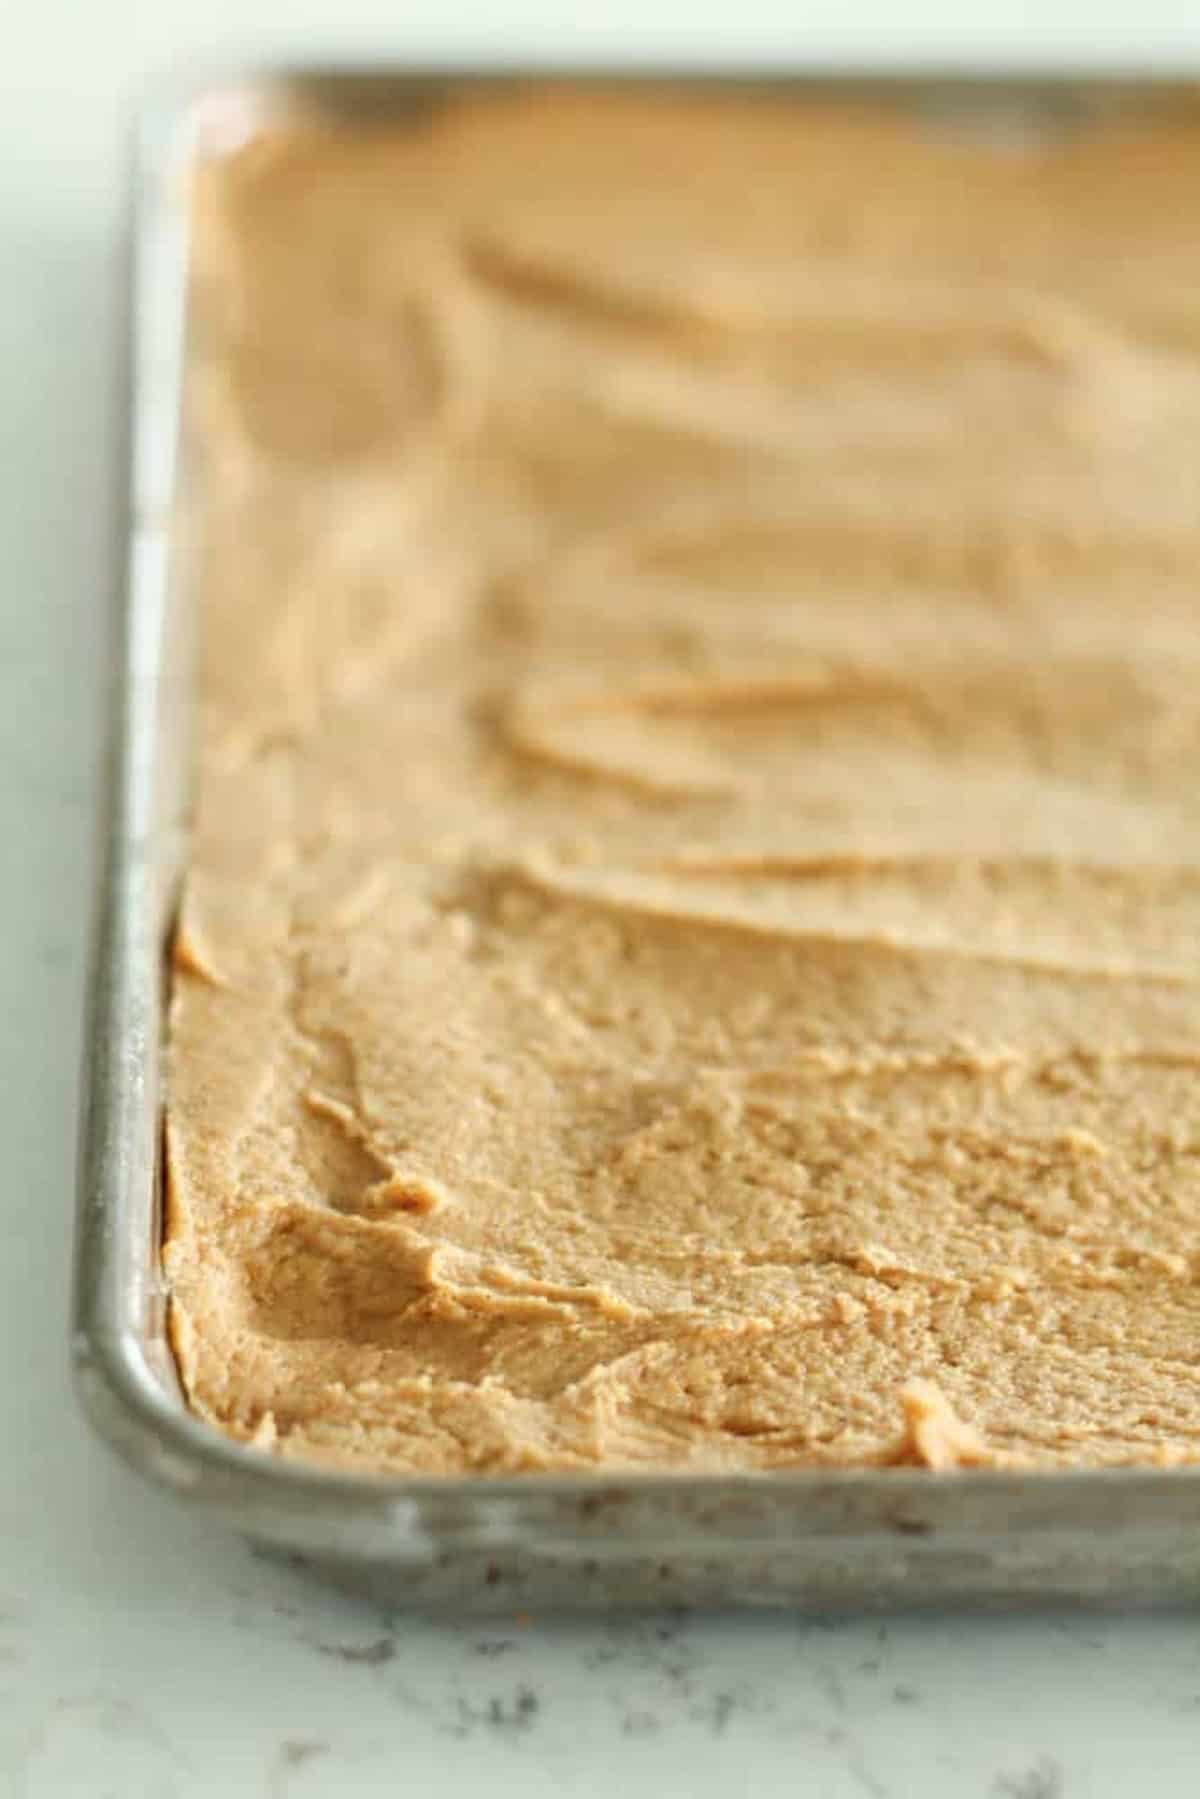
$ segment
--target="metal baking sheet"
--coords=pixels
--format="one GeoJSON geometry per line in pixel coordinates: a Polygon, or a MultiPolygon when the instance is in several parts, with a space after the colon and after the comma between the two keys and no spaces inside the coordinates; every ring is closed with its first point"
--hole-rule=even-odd
{"type": "MultiPolygon", "coordinates": [[[[197,158],[225,155],[261,126],[302,113],[342,123],[420,118],[468,86],[525,85],[544,77],[301,68],[204,83],[149,110],[137,145],[132,306],[133,402],[127,562],[113,609],[111,718],[102,876],[95,925],[80,1156],[73,1352],[79,1395],[96,1429],[142,1474],[267,1548],[289,1553],[392,1604],[494,1610],[688,1603],[845,1607],[1073,1599],[1187,1601],[1200,1596],[1200,1470],[940,1474],[895,1470],[724,1476],[385,1478],[350,1476],[279,1461],[237,1444],[188,1414],[167,1343],[159,1251],[162,1182],[160,1065],[166,988],[165,953],[185,848],[189,694],[187,550],[179,522],[187,482],[180,404],[187,355],[188,175],[197,158]]],[[[1075,132],[1115,113],[1200,112],[1200,81],[781,76],[726,80],[805,103],[834,91],[903,103],[935,130],[1022,139],[1075,132]]],[[[714,76],[679,75],[669,83],[714,86],[714,76]]],[[[650,82],[592,74],[571,79],[650,82]]]]}

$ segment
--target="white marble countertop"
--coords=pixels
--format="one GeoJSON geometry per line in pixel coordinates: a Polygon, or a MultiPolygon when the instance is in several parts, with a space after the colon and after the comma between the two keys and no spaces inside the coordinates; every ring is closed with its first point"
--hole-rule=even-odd
{"type": "Polygon", "coordinates": [[[1033,25],[1010,6],[925,4],[796,7],[751,0],[704,21],[702,9],[610,1],[580,22],[551,0],[397,9],[380,0],[294,0],[248,7],[237,0],[43,1],[8,19],[0,75],[0,209],[7,276],[0,284],[0,567],[0,842],[6,846],[0,901],[0,1124],[5,1150],[0,1212],[0,1794],[6,1799],[329,1799],[423,1791],[541,1794],[776,1793],[897,1799],[1079,1799],[1144,1790],[1172,1799],[1200,1789],[1200,1632],[1192,1618],[912,1619],[815,1623],[794,1617],[440,1625],[381,1615],[263,1561],[128,1477],[87,1435],[68,1392],[65,1357],[76,1066],[97,714],[101,600],[116,548],[111,496],[119,410],[116,279],[122,123],[147,68],[250,48],[379,47],[421,55],[685,54],[875,58],[1200,62],[1200,14],[1194,5],[1044,4],[1033,25]]]}

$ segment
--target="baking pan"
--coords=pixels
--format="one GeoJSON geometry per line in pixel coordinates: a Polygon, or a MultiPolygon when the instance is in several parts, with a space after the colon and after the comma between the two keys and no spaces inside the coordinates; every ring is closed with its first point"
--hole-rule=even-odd
{"type": "MultiPolygon", "coordinates": [[[[419,118],[465,87],[529,84],[536,76],[302,69],[206,83],[149,111],[137,150],[132,313],[133,402],[127,561],[115,608],[106,812],[86,1043],[72,1347],[79,1391],[94,1426],[139,1472],[265,1547],[294,1555],[388,1604],[502,1610],[666,1603],[834,1606],[1071,1599],[1188,1601],[1200,1594],[1200,1470],[937,1474],[895,1470],[724,1476],[385,1478],[350,1476],[277,1460],[233,1442],[188,1413],[168,1348],[159,1253],[161,1210],[161,1067],[167,948],[186,841],[188,713],[187,445],[181,441],[181,396],[187,355],[188,175],[197,158],[225,155],[260,125],[301,112],[343,121],[419,118]]],[[[781,78],[774,72],[756,84],[801,106],[834,90],[903,103],[939,130],[1028,135],[1081,130],[1116,111],[1200,110],[1200,85],[1168,80],[781,78]]],[[[713,85],[714,77],[681,76],[670,84],[713,85]]]]}

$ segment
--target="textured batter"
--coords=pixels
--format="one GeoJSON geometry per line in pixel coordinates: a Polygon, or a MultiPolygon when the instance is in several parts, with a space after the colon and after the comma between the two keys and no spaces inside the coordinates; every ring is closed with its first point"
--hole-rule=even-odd
{"type": "Polygon", "coordinates": [[[199,181],[192,415],[203,478],[195,527],[202,634],[197,824],[175,961],[168,1115],[167,1267],[174,1343],[191,1403],[206,1419],[275,1453],[366,1468],[430,1472],[1172,1462],[1200,1453],[1200,128],[1184,119],[1033,139],[852,106],[565,93],[473,99],[370,136],[291,124],[211,166],[199,181]]]}

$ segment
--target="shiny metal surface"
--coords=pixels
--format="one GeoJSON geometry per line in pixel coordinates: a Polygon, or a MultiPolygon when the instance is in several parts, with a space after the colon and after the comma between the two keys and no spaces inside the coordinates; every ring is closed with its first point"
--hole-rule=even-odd
{"type": "MultiPolygon", "coordinates": [[[[197,156],[223,155],[264,119],[313,110],[340,121],[418,117],[465,85],[519,84],[534,77],[302,70],[213,82],[152,110],[138,143],[132,320],[133,422],[127,564],[116,608],[104,859],[95,930],[80,1161],[73,1350],[79,1396],[98,1431],[142,1474],[269,1548],[291,1554],[392,1604],[494,1610],[676,1603],[847,1607],[1045,1599],[1190,1601],[1200,1594],[1200,1470],[935,1475],[904,1470],[727,1477],[377,1479],[313,1470],[238,1446],[187,1413],[167,1343],[159,1261],[164,953],[185,846],[188,713],[187,446],[181,442],[182,391],[187,357],[188,172],[197,156]]],[[[1200,87],[1172,82],[771,77],[755,85],[806,99],[833,90],[899,97],[936,130],[1025,139],[1080,130],[1118,110],[1200,109],[1200,87]]]]}

